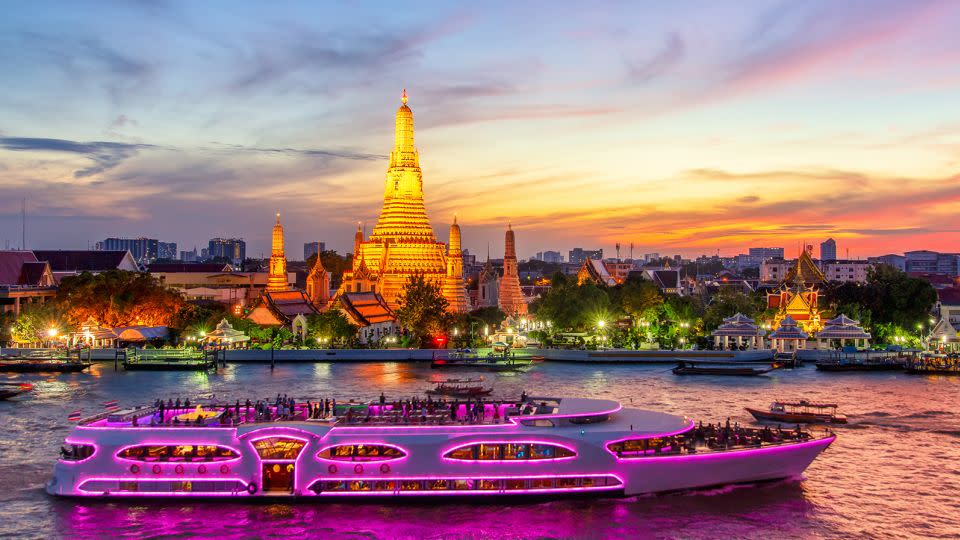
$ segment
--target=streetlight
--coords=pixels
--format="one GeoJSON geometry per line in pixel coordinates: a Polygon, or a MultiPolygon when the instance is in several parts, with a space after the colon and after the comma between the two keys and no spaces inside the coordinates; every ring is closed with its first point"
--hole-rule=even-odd
{"type": "Polygon", "coordinates": [[[603,320],[599,320],[597,324],[598,327],[602,329],[603,328],[605,327],[606,322],[603,320]]]}
{"type": "Polygon", "coordinates": [[[55,339],[57,337],[58,333],[57,329],[52,327],[47,331],[47,334],[51,339],[55,339]]]}

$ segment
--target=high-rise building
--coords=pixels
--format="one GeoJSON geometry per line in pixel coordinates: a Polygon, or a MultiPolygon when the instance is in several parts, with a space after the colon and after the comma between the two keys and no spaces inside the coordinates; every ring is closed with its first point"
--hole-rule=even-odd
{"type": "Polygon", "coordinates": [[[936,273],[954,276],[960,274],[960,255],[953,253],[941,253],[927,250],[905,251],[905,271],[910,272],[936,273]]]}
{"type": "Polygon", "coordinates": [[[784,248],[780,247],[751,247],[748,251],[749,256],[755,259],[759,258],[759,262],[769,259],[784,259],[784,248]]]}
{"type": "Polygon", "coordinates": [[[542,255],[542,261],[546,263],[553,264],[559,264],[563,262],[563,257],[559,251],[545,251],[542,255]]]}
{"type": "Polygon", "coordinates": [[[283,230],[280,220],[280,213],[276,214],[276,222],[272,232],[272,245],[267,284],[266,288],[267,292],[274,292],[283,291],[288,289],[288,280],[286,268],[286,261],[284,249],[284,241],[283,230]]]}
{"type": "Polygon", "coordinates": [[[599,260],[603,259],[603,249],[593,250],[585,250],[582,248],[578,247],[568,252],[568,262],[573,265],[581,265],[588,259],[599,260]]]}
{"type": "Polygon", "coordinates": [[[177,249],[177,243],[171,242],[158,242],[158,259],[174,260],[177,259],[178,252],[177,249]]]}
{"type": "Polygon", "coordinates": [[[527,315],[527,305],[520,286],[515,245],[515,234],[509,224],[505,236],[504,274],[500,282],[499,297],[500,309],[509,316],[518,315],[527,315]]]}
{"type": "Polygon", "coordinates": [[[197,262],[199,255],[195,246],[192,251],[180,251],[179,259],[183,262],[197,262]]]}
{"type": "Polygon", "coordinates": [[[214,238],[209,240],[206,258],[223,258],[228,259],[236,263],[242,262],[246,257],[245,249],[246,245],[244,240],[239,238],[214,238]]]}
{"type": "Polygon", "coordinates": [[[155,261],[159,256],[159,240],[142,237],[138,238],[133,238],[111,237],[95,244],[95,250],[102,251],[129,251],[135,260],[139,263],[147,263],[155,261]]]}
{"type": "Polygon", "coordinates": [[[820,244],[820,261],[833,261],[837,260],[837,245],[835,239],[830,238],[820,244]]]}
{"type": "Polygon", "coordinates": [[[304,243],[303,250],[303,260],[306,261],[312,256],[326,250],[324,242],[310,242],[304,243]]]}

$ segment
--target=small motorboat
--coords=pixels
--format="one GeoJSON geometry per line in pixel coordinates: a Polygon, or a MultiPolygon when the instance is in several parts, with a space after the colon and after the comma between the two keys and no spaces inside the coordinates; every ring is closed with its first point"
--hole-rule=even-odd
{"type": "Polygon", "coordinates": [[[473,398],[486,396],[492,393],[493,388],[485,388],[480,384],[484,381],[483,377],[475,379],[448,379],[437,381],[430,381],[435,383],[435,388],[426,391],[427,394],[463,398],[473,398]]]}
{"type": "Polygon", "coordinates": [[[675,375],[710,375],[733,376],[757,376],[765,374],[780,366],[774,365],[768,368],[761,368],[742,366],[731,366],[713,365],[705,366],[690,362],[681,361],[672,371],[675,375]]]}
{"type": "Polygon", "coordinates": [[[28,383],[2,382],[0,385],[0,400],[4,400],[30,391],[33,389],[33,385],[28,383]]]}
{"type": "Polygon", "coordinates": [[[804,400],[796,402],[774,401],[767,411],[747,407],[746,410],[752,414],[759,421],[774,421],[787,424],[808,423],[828,423],[843,424],[847,423],[847,418],[843,415],[837,413],[837,405],[829,403],[815,403],[804,400]]]}

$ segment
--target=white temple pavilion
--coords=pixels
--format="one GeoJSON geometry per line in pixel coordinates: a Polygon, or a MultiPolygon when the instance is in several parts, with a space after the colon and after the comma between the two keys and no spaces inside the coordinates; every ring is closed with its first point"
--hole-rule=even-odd
{"type": "Polygon", "coordinates": [[[815,335],[817,345],[817,349],[834,349],[841,348],[845,345],[850,344],[860,348],[864,348],[868,346],[871,338],[871,334],[865,331],[858,321],[849,318],[841,314],[841,315],[826,322],[824,328],[815,335]]]}
{"type": "Polygon", "coordinates": [[[780,323],[780,325],[769,337],[773,348],[780,352],[791,352],[805,349],[805,345],[808,335],[791,316],[787,315],[780,323]]]}
{"type": "Polygon", "coordinates": [[[720,326],[711,334],[714,339],[714,348],[723,350],[738,349],[745,346],[749,349],[764,349],[764,334],[754,320],[738,312],[733,316],[725,318],[720,326]]]}

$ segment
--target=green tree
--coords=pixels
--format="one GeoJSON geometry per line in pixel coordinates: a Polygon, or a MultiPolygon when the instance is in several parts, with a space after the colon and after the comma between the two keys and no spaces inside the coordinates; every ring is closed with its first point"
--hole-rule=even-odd
{"type": "Polygon", "coordinates": [[[31,304],[23,307],[19,315],[14,322],[11,328],[11,336],[14,341],[20,344],[28,344],[41,343],[50,339],[49,332],[52,328],[61,336],[73,330],[69,322],[54,303],[49,302],[42,304],[31,304]]]}
{"type": "Polygon", "coordinates": [[[397,320],[403,329],[410,334],[414,343],[426,344],[427,340],[432,336],[445,335],[449,324],[447,313],[448,303],[442,294],[440,287],[432,282],[426,280],[422,274],[414,274],[408,278],[403,292],[398,299],[399,307],[396,311],[397,320]]]}
{"type": "Polygon", "coordinates": [[[664,303],[664,298],[659,289],[654,283],[644,280],[635,280],[631,279],[624,284],[620,293],[620,298],[622,309],[625,313],[636,319],[642,319],[655,310],[664,303]]]}
{"type": "Polygon", "coordinates": [[[344,346],[350,343],[356,335],[358,330],[357,326],[353,325],[341,311],[336,309],[333,309],[322,313],[309,315],[307,318],[309,335],[315,339],[329,339],[331,343],[338,345],[344,346]]]}
{"type": "Polygon", "coordinates": [[[711,332],[721,325],[724,318],[730,317],[738,313],[756,319],[761,313],[764,307],[762,301],[758,296],[728,289],[722,289],[717,294],[713,296],[705,310],[703,318],[703,325],[706,332],[711,332]]]}

